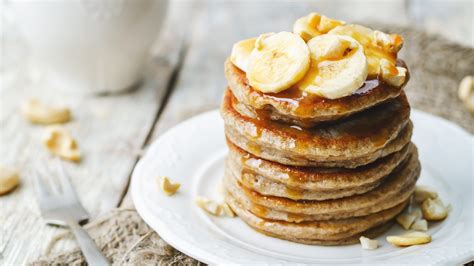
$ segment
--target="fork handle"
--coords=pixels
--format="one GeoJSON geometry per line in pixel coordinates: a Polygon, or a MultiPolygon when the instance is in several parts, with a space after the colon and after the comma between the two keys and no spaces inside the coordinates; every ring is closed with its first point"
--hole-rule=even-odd
{"type": "Polygon", "coordinates": [[[75,236],[78,242],[84,256],[88,264],[93,266],[98,265],[110,265],[110,263],[107,259],[101,252],[87,232],[75,221],[68,221],[67,223],[70,228],[75,236]]]}

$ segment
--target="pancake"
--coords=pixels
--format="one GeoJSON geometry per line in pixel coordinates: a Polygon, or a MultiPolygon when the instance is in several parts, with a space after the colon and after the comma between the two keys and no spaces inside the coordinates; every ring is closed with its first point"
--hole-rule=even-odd
{"type": "Polygon", "coordinates": [[[387,155],[400,150],[410,141],[412,130],[412,125],[409,121],[410,108],[404,93],[388,102],[352,116],[348,119],[336,123],[304,130],[278,122],[264,120],[260,117],[252,118],[240,113],[237,99],[227,89],[221,107],[221,114],[224,120],[226,135],[234,144],[250,153],[262,158],[287,165],[327,167],[355,167],[367,164],[387,155]]]}
{"type": "Polygon", "coordinates": [[[336,192],[342,190],[348,190],[369,185],[376,183],[393,171],[416,147],[411,143],[407,144],[402,150],[398,151],[367,165],[354,168],[325,168],[289,166],[261,159],[239,148],[227,139],[227,144],[229,148],[228,159],[228,167],[234,172],[243,172],[250,173],[276,183],[283,185],[289,189],[302,190],[307,190],[323,192],[336,192]]]}
{"type": "Polygon", "coordinates": [[[341,239],[335,240],[321,240],[317,239],[297,238],[292,237],[289,235],[283,235],[273,234],[267,231],[264,231],[253,226],[249,224],[249,226],[253,228],[257,231],[268,236],[303,244],[311,245],[332,246],[340,246],[345,245],[356,244],[360,242],[359,237],[364,236],[372,239],[381,235],[385,232],[389,230],[394,223],[391,221],[386,223],[370,229],[364,232],[357,234],[353,236],[341,239]]]}
{"type": "MultiPolygon", "coordinates": [[[[328,99],[312,95],[306,95],[295,87],[276,94],[262,93],[256,90],[249,85],[245,73],[232,64],[228,58],[225,63],[225,75],[230,88],[239,101],[248,106],[254,111],[264,115],[268,119],[289,122],[306,128],[311,127],[321,122],[340,119],[364,110],[398,96],[409,79],[408,77],[403,85],[399,87],[391,86],[375,78],[366,81],[363,87],[359,88],[356,92],[349,96],[337,99],[328,99]]],[[[399,61],[398,65],[406,67],[404,61],[399,61]]]]}
{"type": "Polygon", "coordinates": [[[305,190],[290,188],[280,183],[272,181],[251,171],[239,171],[232,166],[236,166],[228,159],[226,163],[226,175],[231,175],[238,179],[240,183],[247,187],[251,187],[252,189],[260,194],[264,195],[288,198],[294,200],[322,200],[335,199],[350,196],[357,194],[361,194],[373,189],[380,184],[380,180],[376,182],[364,185],[358,187],[328,191],[321,191],[305,190]]]}
{"type": "Polygon", "coordinates": [[[370,215],[361,217],[336,220],[320,221],[315,221],[296,223],[272,220],[262,218],[249,211],[234,198],[231,194],[227,194],[225,199],[228,204],[241,219],[253,228],[265,234],[297,242],[316,244],[329,244],[355,243],[348,239],[353,239],[355,236],[366,235],[367,231],[373,228],[386,224],[396,216],[403,211],[408,202],[407,200],[392,208],[370,215]]]}
{"type": "Polygon", "coordinates": [[[392,173],[388,176],[382,184],[376,188],[364,194],[357,195],[331,200],[318,201],[312,200],[303,200],[297,201],[286,198],[262,195],[238,182],[238,179],[230,175],[224,176],[224,185],[227,191],[240,202],[247,206],[261,217],[270,219],[288,221],[303,221],[318,220],[341,219],[351,217],[365,216],[374,213],[391,208],[407,200],[412,194],[414,190],[416,181],[420,172],[420,165],[415,150],[410,157],[392,173]]]}

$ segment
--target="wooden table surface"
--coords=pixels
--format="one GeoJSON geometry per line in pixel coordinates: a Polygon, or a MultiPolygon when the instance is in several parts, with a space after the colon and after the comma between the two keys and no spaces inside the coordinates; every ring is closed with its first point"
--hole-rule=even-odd
{"type": "Polygon", "coordinates": [[[226,84],[223,73],[223,64],[234,42],[266,32],[290,30],[295,19],[314,11],[342,20],[362,22],[369,26],[372,21],[416,26],[468,45],[473,45],[472,12],[472,1],[431,2],[394,0],[374,1],[365,0],[349,1],[328,0],[324,1],[203,1],[174,1],[170,6],[168,19],[162,31],[162,36],[155,51],[147,81],[136,90],[125,94],[102,96],[84,96],[72,95],[49,86],[46,78],[21,68],[9,74],[2,73],[0,92],[0,163],[21,169],[22,177],[21,186],[9,195],[0,197],[0,265],[21,265],[40,256],[48,243],[56,234],[64,229],[46,225],[40,215],[34,198],[31,178],[26,174],[35,158],[36,150],[42,150],[39,140],[44,127],[31,125],[20,115],[19,106],[27,99],[35,96],[47,102],[65,103],[72,108],[73,120],[65,126],[72,130],[84,155],[84,160],[80,164],[66,163],[67,170],[84,205],[93,218],[114,208],[122,206],[134,207],[127,188],[132,170],[148,145],[167,130],[181,121],[205,111],[217,108],[226,84]]]}

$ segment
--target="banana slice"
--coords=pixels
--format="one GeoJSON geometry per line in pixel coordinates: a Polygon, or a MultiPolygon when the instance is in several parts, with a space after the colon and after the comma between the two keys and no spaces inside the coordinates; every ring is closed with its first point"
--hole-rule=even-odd
{"type": "Polygon", "coordinates": [[[230,58],[231,62],[240,69],[245,72],[247,71],[250,55],[253,49],[254,49],[256,38],[250,38],[252,39],[248,39],[240,41],[234,44],[232,50],[230,58]]]}
{"type": "Polygon", "coordinates": [[[301,36],[306,42],[315,37],[326,33],[332,29],[338,26],[346,24],[344,23],[346,22],[328,18],[317,13],[311,13],[304,17],[300,18],[294,23],[293,28],[293,32],[301,36]]]}
{"type": "Polygon", "coordinates": [[[294,33],[286,32],[271,33],[260,35],[255,43],[255,47],[251,53],[246,74],[250,85],[256,89],[264,93],[277,93],[289,88],[300,80],[306,73],[309,67],[310,61],[309,50],[306,44],[302,38],[294,33]]]}
{"type": "Polygon", "coordinates": [[[367,60],[362,46],[354,39],[348,36],[334,35],[322,35],[311,39],[308,43],[311,55],[311,67],[307,74],[298,85],[301,90],[321,96],[325,98],[334,99],[349,95],[362,86],[367,77],[367,60]]]}
{"type": "Polygon", "coordinates": [[[368,66],[368,76],[376,76],[379,74],[380,66],[380,61],[382,58],[388,60],[394,65],[396,65],[397,53],[403,45],[403,39],[400,35],[392,34],[389,35],[379,31],[375,31],[369,28],[363,26],[350,24],[351,25],[345,25],[339,26],[329,31],[328,34],[344,35],[352,37],[360,43],[364,47],[365,55],[367,56],[368,66]]]}

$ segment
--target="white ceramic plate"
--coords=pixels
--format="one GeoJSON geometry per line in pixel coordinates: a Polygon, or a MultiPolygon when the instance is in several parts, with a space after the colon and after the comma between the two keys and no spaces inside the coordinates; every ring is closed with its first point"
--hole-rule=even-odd
{"type": "Polygon", "coordinates": [[[194,199],[199,195],[222,201],[222,194],[219,187],[223,174],[224,159],[227,152],[224,136],[223,123],[217,111],[208,112],[183,122],[170,130],[153,143],[145,155],[139,162],[133,173],[132,180],[132,195],[137,210],[142,217],[163,239],[182,252],[203,262],[213,264],[233,264],[320,263],[345,263],[349,264],[386,263],[403,263],[444,264],[461,263],[474,258],[473,227],[474,229],[473,208],[473,137],[457,126],[443,119],[419,111],[413,110],[412,117],[415,127],[413,139],[419,149],[422,171],[419,183],[429,185],[436,189],[443,201],[452,205],[452,210],[447,219],[439,223],[430,223],[429,232],[434,240],[429,244],[404,248],[395,248],[385,241],[385,235],[403,233],[399,226],[393,226],[391,230],[378,238],[381,247],[372,251],[362,250],[360,245],[329,247],[303,245],[265,236],[253,230],[237,218],[210,217],[195,205],[194,199]],[[182,184],[179,192],[172,197],[165,196],[158,188],[155,177],[165,175],[182,184]]]}

